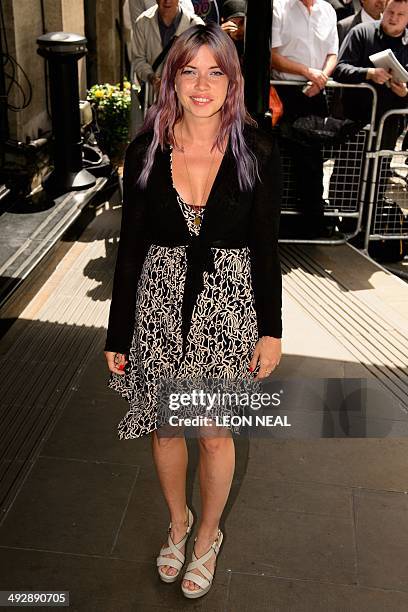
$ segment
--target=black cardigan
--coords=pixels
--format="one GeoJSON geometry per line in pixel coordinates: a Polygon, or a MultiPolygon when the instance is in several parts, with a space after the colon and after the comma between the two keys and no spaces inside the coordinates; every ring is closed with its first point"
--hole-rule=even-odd
{"type": "Polygon", "coordinates": [[[133,336],[137,286],[146,254],[150,244],[172,245],[190,245],[187,251],[188,269],[183,304],[183,338],[188,330],[185,319],[190,317],[197,294],[202,288],[202,270],[211,271],[211,247],[229,248],[249,246],[251,258],[251,270],[259,337],[267,335],[280,338],[282,333],[281,312],[281,273],[278,252],[278,239],[281,191],[281,169],[278,149],[274,140],[259,130],[246,126],[244,132],[246,141],[258,160],[260,180],[258,178],[252,191],[240,191],[238,183],[236,165],[230,144],[226,151],[206,204],[206,209],[198,239],[190,236],[172,184],[170,161],[170,148],[158,149],[146,189],[142,190],[136,183],[142,168],[145,154],[152,137],[152,132],[137,136],[131,143],[126,152],[124,169],[122,218],[105,350],[128,354],[133,336]]]}

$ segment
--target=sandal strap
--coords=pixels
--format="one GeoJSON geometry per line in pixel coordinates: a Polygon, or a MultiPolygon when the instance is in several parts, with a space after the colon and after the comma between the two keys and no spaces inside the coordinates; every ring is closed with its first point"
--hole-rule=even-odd
{"type": "Polygon", "coordinates": [[[211,582],[212,581],[208,580],[197,574],[189,571],[188,571],[183,575],[183,580],[189,580],[193,582],[199,586],[203,589],[207,587],[211,582]]]}
{"type": "Polygon", "coordinates": [[[213,576],[213,575],[206,566],[202,565],[208,560],[209,556],[207,559],[200,558],[200,559],[190,562],[188,566],[187,567],[187,571],[193,570],[194,569],[198,569],[205,577],[210,582],[213,576]],[[203,559],[202,561],[200,560],[203,559]]]}
{"type": "MultiPolygon", "coordinates": [[[[217,537],[211,545],[209,550],[203,555],[199,559],[195,554],[193,546],[192,557],[194,561],[201,561],[201,563],[205,563],[210,557],[213,551],[217,557],[221,544],[222,544],[223,536],[222,532],[219,529],[218,532],[217,537]]],[[[196,537],[193,544],[197,541],[197,537],[196,537]]]]}
{"type": "Polygon", "coordinates": [[[168,547],[163,547],[160,551],[160,555],[174,554],[177,559],[184,564],[185,556],[179,549],[185,544],[187,538],[186,534],[181,541],[176,544],[172,540],[170,534],[168,537],[168,547]]]}
{"type": "MultiPolygon", "coordinates": [[[[188,511],[187,513],[188,521],[188,525],[186,530],[186,534],[187,536],[190,532],[193,525],[194,517],[190,509],[187,505],[186,507],[188,511]]],[[[172,523],[171,521],[168,528],[168,532],[170,533],[172,525],[172,523]]]]}
{"type": "MultiPolygon", "coordinates": [[[[195,554],[193,547],[192,558],[193,560],[188,564],[186,573],[183,577],[183,580],[190,580],[194,582],[203,589],[213,582],[214,575],[204,564],[209,560],[213,553],[217,556],[222,542],[223,536],[222,532],[218,530],[217,538],[213,543],[210,548],[205,554],[198,558],[195,554]],[[190,571],[197,568],[203,575],[203,576],[190,571]]],[[[195,543],[197,539],[195,538],[195,543]]]]}
{"type": "Polygon", "coordinates": [[[166,565],[170,566],[178,570],[181,570],[183,563],[177,559],[167,557],[159,556],[156,561],[157,566],[161,566],[166,565]]]}
{"type": "Polygon", "coordinates": [[[157,566],[168,565],[180,570],[185,561],[185,555],[180,550],[185,544],[193,524],[194,518],[189,508],[188,511],[189,522],[188,527],[184,536],[178,543],[174,543],[170,535],[171,523],[168,529],[169,532],[168,537],[168,547],[163,546],[160,551],[157,561],[157,566]],[[166,557],[163,555],[167,555],[172,554],[177,558],[166,557]]]}

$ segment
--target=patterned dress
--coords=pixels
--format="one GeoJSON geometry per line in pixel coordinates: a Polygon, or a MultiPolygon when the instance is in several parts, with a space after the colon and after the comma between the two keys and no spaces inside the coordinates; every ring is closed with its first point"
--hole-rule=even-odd
{"type": "MultiPolygon", "coordinates": [[[[215,273],[204,272],[204,289],[199,293],[193,312],[184,356],[182,350],[182,335],[181,328],[183,295],[186,272],[186,246],[166,247],[152,244],[149,248],[138,283],[134,332],[125,375],[111,374],[108,385],[128,401],[130,408],[118,425],[118,434],[120,439],[138,438],[157,429],[158,380],[190,379],[196,377],[204,377],[214,379],[249,380],[248,366],[258,337],[257,322],[251,278],[250,256],[248,247],[233,249],[213,248],[215,273]]],[[[177,198],[190,233],[197,235],[201,228],[194,223],[197,213],[177,194],[177,198]]],[[[238,434],[239,426],[230,426],[231,430],[238,434]]]]}

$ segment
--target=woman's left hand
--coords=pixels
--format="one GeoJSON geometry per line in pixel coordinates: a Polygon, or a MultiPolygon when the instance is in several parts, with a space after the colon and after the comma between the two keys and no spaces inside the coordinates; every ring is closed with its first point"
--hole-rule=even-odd
{"type": "Polygon", "coordinates": [[[254,371],[259,362],[260,368],[258,374],[255,378],[255,380],[259,380],[270,375],[273,370],[278,366],[281,358],[281,339],[268,336],[263,336],[258,341],[255,346],[254,352],[249,366],[250,372],[254,371]]]}

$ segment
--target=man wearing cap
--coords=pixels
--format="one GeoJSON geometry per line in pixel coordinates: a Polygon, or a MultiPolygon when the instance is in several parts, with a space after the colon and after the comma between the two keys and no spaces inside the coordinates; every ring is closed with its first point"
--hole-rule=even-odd
{"type": "Polygon", "coordinates": [[[225,0],[222,8],[221,17],[221,28],[231,37],[234,42],[241,62],[242,60],[244,51],[245,21],[247,6],[247,0],[225,0]]]}
{"type": "Polygon", "coordinates": [[[222,6],[225,0],[192,0],[193,5],[195,13],[201,17],[205,23],[213,21],[220,24],[221,18],[221,14],[222,6]]]}

